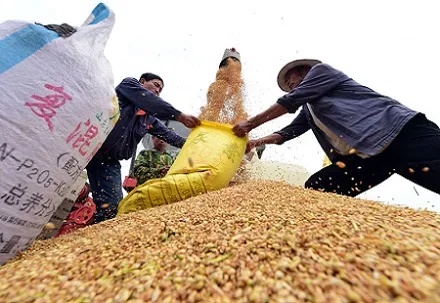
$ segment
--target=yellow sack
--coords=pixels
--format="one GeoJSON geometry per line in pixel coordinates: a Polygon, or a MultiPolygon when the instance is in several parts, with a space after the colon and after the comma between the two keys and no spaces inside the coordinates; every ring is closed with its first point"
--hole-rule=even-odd
{"type": "Polygon", "coordinates": [[[206,192],[220,189],[227,186],[237,171],[246,150],[247,138],[238,138],[232,131],[231,125],[206,121],[202,121],[201,125],[192,130],[173,164],[165,177],[158,179],[152,179],[142,184],[129,193],[119,204],[118,215],[165,204],[177,202],[206,192]]]}

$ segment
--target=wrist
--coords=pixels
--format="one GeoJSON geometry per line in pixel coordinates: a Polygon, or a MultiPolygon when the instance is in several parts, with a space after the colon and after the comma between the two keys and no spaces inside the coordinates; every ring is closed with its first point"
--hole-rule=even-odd
{"type": "Polygon", "coordinates": [[[249,125],[251,128],[251,130],[257,128],[259,125],[257,120],[256,117],[252,117],[254,118],[251,118],[247,121],[249,125]]]}
{"type": "Polygon", "coordinates": [[[281,144],[284,140],[283,136],[281,134],[277,133],[272,133],[274,134],[270,135],[271,142],[269,143],[274,144],[281,144]]]}
{"type": "Polygon", "coordinates": [[[184,115],[183,113],[179,113],[179,114],[175,116],[175,120],[179,122],[182,122],[184,115]]]}
{"type": "Polygon", "coordinates": [[[269,135],[259,140],[258,145],[269,144],[280,144],[278,143],[282,141],[282,136],[276,133],[269,135]]]}

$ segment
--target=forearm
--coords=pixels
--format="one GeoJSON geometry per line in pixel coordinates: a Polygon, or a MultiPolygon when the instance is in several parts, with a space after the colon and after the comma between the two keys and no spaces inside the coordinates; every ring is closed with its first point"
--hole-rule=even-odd
{"type": "Polygon", "coordinates": [[[178,148],[182,148],[186,141],[186,138],[183,137],[173,131],[169,131],[160,135],[155,135],[160,138],[167,143],[173,146],[178,148]]]}
{"type": "Polygon", "coordinates": [[[276,144],[282,144],[285,142],[295,138],[303,134],[309,130],[310,128],[304,109],[302,109],[299,113],[297,117],[287,126],[280,130],[275,132],[275,134],[277,134],[281,136],[281,137],[280,141],[276,144]]]}
{"type": "Polygon", "coordinates": [[[256,144],[254,145],[257,146],[268,144],[279,144],[282,140],[283,142],[283,136],[279,135],[281,134],[274,133],[267,136],[254,140],[256,144]]]}
{"type": "Polygon", "coordinates": [[[255,143],[255,147],[263,145],[274,144],[279,144],[283,141],[283,137],[279,134],[278,133],[274,133],[272,134],[252,141],[256,142],[255,143]]]}
{"type": "Polygon", "coordinates": [[[279,117],[287,113],[288,112],[286,108],[281,105],[277,103],[270,107],[266,110],[255,116],[249,119],[248,121],[252,126],[252,128],[255,128],[269,121],[279,117]]]}
{"type": "Polygon", "coordinates": [[[152,125],[148,132],[152,135],[153,135],[161,139],[167,143],[173,146],[180,148],[182,148],[186,140],[186,138],[181,137],[181,136],[165,126],[160,120],[156,119],[153,117],[150,118],[154,121],[150,124],[152,125]]]}

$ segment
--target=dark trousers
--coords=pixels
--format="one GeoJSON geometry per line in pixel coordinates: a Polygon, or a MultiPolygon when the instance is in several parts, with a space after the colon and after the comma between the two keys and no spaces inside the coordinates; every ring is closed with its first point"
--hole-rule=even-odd
{"type": "Polygon", "coordinates": [[[89,181],[93,199],[97,207],[97,211],[95,215],[94,223],[98,223],[105,220],[116,217],[118,205],[123,198],[121,176],[121,166],[119,161],[111,158],[107,158],[102,160],[95,157],[88,163],[87,168],[86,166],[89,181]]]}
{"type": "Polygon", "coordinates": [[[365,159],[363,159],[355,155],[343,157],[342,161],[345,165],[344,169],[334,164],[325,167],[311,176],[305,183],[305,187],[326,192],[332,192],[353,197],[379,184],[395,173],[423,187],[436,193],[440,194],[440,129],[436,124],[429,120],[422,114],[418,114],[408,122],[390,145],[381,154],[365,159]]]}

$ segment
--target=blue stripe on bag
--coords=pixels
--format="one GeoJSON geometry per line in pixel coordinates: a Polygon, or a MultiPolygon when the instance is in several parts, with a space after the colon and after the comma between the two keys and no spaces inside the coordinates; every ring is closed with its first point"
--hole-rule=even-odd
{"type": "Polygon", "coordinates": [[[23,28],[0,40],[0,74],[6,71],[27,58],[35,53],[47,44],[59,37],[56,32],[49,30],[42,26],[33,24],[31,24],[23,28]]]}
{"type": "Polygon", "coordinates": [[[108,7],[104,4],[103,3],[99,3],[92,12],[93,16],[94,14],[94,19],[88,24],[96,24],[104,20],[109,17],[110,11],[108,7]]]}

